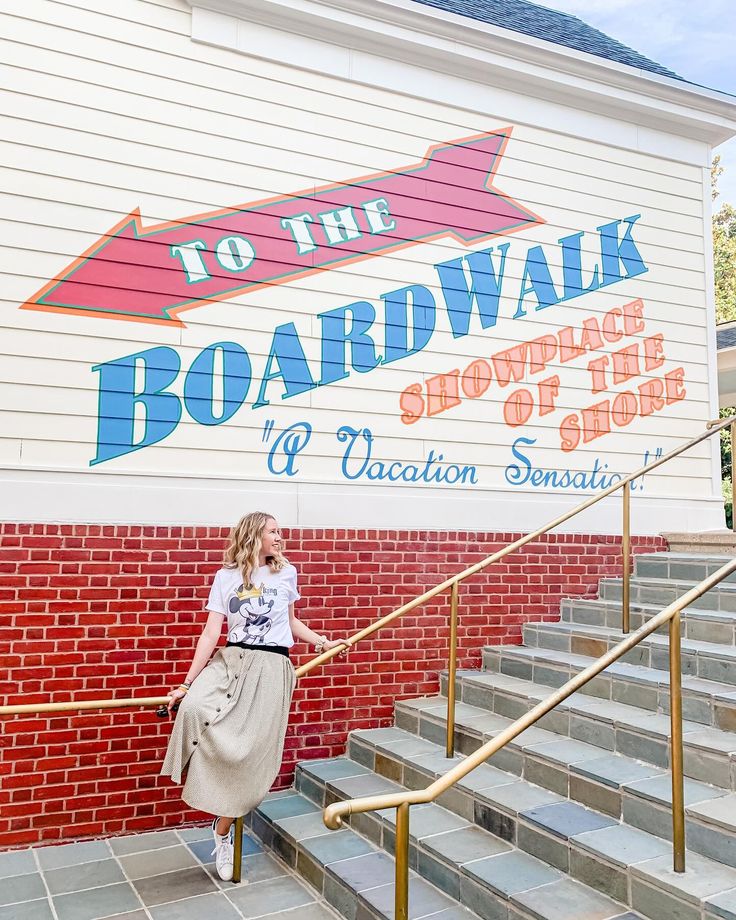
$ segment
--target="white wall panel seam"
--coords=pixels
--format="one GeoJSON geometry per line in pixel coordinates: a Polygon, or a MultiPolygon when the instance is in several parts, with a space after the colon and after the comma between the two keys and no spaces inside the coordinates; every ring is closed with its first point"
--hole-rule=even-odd
{"type": "MultiPolygon", "coordinates": [[[[579,136],[581,132],[578,132],[567,130],[571,124],[575,122],[575,117],[573,116],[574,110],[573,108],[567,107],[569,112],[572,117],[562,121],[562,133],[567,133],[570,137],[575,137],[579,136]]],[[[673,135],[672,140],[669,146],[668,156],[672,159],[676,161],[679,159],[675,155],[677,147],[677,142],[675,137],[673,135]]],[[[89,33],[89,38],[97,38],[99,39],[106,40],[109,38],[106,36],[101,36],[94,33],[89,33]]],[[[520,114],[514,119],[517,123],[524,123],[525,121],[522,113],[518,113],[520,114]]],[[[33,30],[34,37],[31,41],[33,45],[39,40],[35,37],[38,31],[37,24],[36,22],[36,29],[33,30]]],[[[115,46],[117,46],[119,42],[109,39],[111,43],[115,46]]],[[[165,49],[156,48],[159,53],[168,53],[163,50],[165,49]]],[[[561,129],[560,125],[559,120],[555,127],[558,131],[561,129]]],[[[142,50],[139,45],[134,45],[134,47],[137,47],[139,51],[142,50]]],[[[583,131],[581,136],[585,137],[587,132],[583,131]]],[[[176,56],[189,60],[185,58],[182,54],[176,56]]],[[[636,125],[632,123],[631,128],[635,129],[636,125]]],[[[373,103],[374,107],[380,105],[376,103],[373,103]]],[[[155,46],[152,46],[151,51],[153,52],[155,46]]],[[[700,161],[702,157],[698,156],[698,161],[700,161]]],[[[684,141],[679,145],[683,147],[684,141]]],[[[333,83],[338,82],[333,79],[332,80],[333,83]]],[[[55,44],[52,40],[51,45],[55,44]]],[[[384,88],[383,93],[387,92],[384,88]]],[[[208,65],[213,67],[217,65],[208,65]]],[[[611,141],[611,138],[608,138],[609,142],[611,141]]],[[[80,33],[85,35],[88,33],[80,33]]],[[[547,103],[547,107],[549,107],[549,103],[547,103]]],[[[685,160],[689,159],[685,156],[685,160]]],[[[634,130],[634,135],[637,132],[634,130]]],[[[547,127],[551,127],[548,124],[547,127]]],[[[694,159],[692,162],[696,162],[694,159]]],[[[618,133],[620,134],[620,129],[618,133]]],[[[578,114],[578,118],[580,117],[578,114]]]]}

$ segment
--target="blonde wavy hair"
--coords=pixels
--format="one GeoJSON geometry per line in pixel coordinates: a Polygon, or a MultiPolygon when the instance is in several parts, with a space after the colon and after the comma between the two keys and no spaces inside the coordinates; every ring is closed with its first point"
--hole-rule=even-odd
{"type": "MultiPolygon", "coordinates": [[[[265,512],[257,511],[244,515],[232,529],[229,536],[229,542],[224,554],[224,567],[229,568],[237,568],[241,571],[244,587],[253,587],[252,582],[253,573],[259,568],[259,557],[262,546],[262,535],[268,522],[275,519],[272,515],[265,512]]],[[[288,564],[288,560],[279,552],[266,558],[266,563],[272,572],[279,572],[288,564]]]]}

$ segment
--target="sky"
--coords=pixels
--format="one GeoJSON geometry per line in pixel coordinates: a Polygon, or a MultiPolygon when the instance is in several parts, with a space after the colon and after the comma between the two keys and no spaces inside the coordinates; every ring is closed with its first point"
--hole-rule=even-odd
{"type": "MultiPolygon", "coordinates": [[[[710,88],[736,95],[736,2],[730,0],[655,0],[535,0],[541,5],[572,14],[688,80],[710,88]]],[[[724,200],[736,205],[736,138],[717,148],[724,171],[719,180],[720,197],[715,202],[716,209],[724,200]]]]}

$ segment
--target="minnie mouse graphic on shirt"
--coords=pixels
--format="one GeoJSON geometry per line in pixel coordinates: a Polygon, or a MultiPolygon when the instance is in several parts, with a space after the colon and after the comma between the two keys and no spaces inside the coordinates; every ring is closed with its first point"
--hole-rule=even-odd
{"type": "Polygon", "coordinates": [[[234,568],[222,568],[216,573],[206,606],[208,610],[219,613],[226,617],[228,641],[250,645],[291,647],[294,643],[290,625],[290,606],[300,598],[297,588],[297,571],[292,565],[286,565],[280,572],[271,572],[266,565],[253,572],[253,582],[245,581],[241,572],[234,568]]]}
{"type": "Polygon", "coordinates": [[[241,584],[240,588],[229,600],[229,613],[242,617],[242,622],[234,625],[231,629],[228,637],[229,641],[245,642],[249,644],[260,645],[267,645],[265,637],[272,627],[272,620],[269,615],[274,603],[273,598],[266,600],[260,589],[248,590],[241,584]]]}

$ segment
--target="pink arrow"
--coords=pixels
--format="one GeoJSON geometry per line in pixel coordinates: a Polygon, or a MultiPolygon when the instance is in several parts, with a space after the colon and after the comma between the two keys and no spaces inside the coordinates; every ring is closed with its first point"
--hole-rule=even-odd
{"type": "Polygon", "coordinates": [[[378,173],[343,184],[331,185],[144,228],[136,209],[24,304],[25,308],[89,314],[120,319],[175,323],[180,312],[263,285],[281,284],[297,278],[443,236],[471,242],[541,223],[542,219],[493,187],[493,177],[511,132],[511,128],[431,147],[423,161],[404,170],[378,173]]]}

